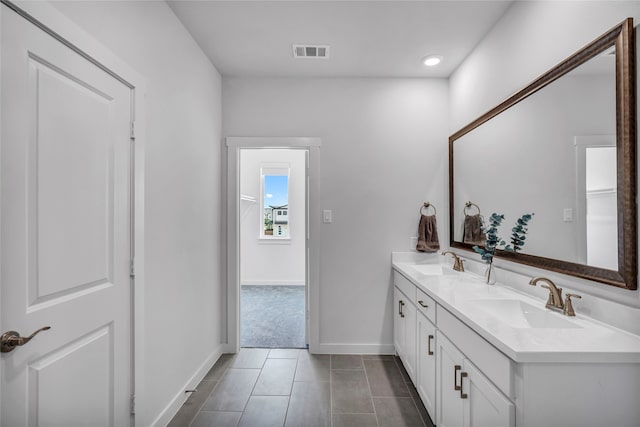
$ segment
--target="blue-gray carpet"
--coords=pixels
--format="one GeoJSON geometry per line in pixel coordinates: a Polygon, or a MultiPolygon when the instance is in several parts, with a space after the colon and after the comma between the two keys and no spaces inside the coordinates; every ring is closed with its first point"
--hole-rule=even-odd
{"type": "Polygon", "coordinates": [[[305,286],[269,285],[242,285],[241,289],[240,328],[241,347],[286,348],[306,348],[305,331],[305,286]]]}

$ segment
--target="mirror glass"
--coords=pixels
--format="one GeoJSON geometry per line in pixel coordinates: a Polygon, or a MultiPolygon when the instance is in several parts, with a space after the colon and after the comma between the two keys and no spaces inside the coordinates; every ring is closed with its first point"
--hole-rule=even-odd
{"type": "Polygon", "coordinates": [[[633,24],[627,20],[547,73],[518,93],[450,138],[450,206],[452,247],[472,247],[463,236],[465,215],[481,214],[486,220],[494,212],[506,215],[498,235],[508,241],[512,225],[524,213],[535,213],[529,224],[524,248],[516,254],[502,252],[501,256],[520,262],[632,289],[636,287],[635,181],[635,116],[632,103],[623,101],[634,97],[632,65],[625,73],[623,60],[631,61],[634,51],[624,43],[624,28],[633,24]],[[630,149],[634,154],[625,158],[630,149]]]}

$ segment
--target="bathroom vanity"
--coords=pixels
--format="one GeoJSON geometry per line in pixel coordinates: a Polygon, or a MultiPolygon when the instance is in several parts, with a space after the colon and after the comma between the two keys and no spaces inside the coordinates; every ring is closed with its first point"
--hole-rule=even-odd
{"type": "Polygon", "coordinates": [[[551,426],[638,426],[640,422],[640,337],[578,314],[572,318],[546,308],[543,299],[538,300],[502,284],[488,285],[477,275],[453,271],[449,266],[441,264],[442,256],[418,256],[414,253],[394,253],[392,257],[394,297],[394,342],[396,350],[432,419],[439,426],[524,426],[528,427],[551,426]]]}

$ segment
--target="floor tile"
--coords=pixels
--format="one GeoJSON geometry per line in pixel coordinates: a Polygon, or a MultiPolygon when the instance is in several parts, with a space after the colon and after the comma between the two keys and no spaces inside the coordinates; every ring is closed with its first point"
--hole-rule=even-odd
{"type": "Polygon", "coordinates": [[[229,368],[226,373],[204,405],[202,410],[207,411],[243,411],[256,382],[260,372],[258,369],[241,369],[229,368]]]}
{"type": "Polygon", "coordinates": [[[217,383],[216,381],[206,381],[204,380],[199,383],[195,392],[191,393],[181,408],[168,425],[168,427],[179,427],[188,426],[195,417],[211,393],[217,383]]]}
{"type": "Polygon", "coordinates": [[[410,395],[406,384],[394,360],[364,360],[365,370],[368,378],[372,396],[391,397],[389,396],[409,397],[410,395]]]}
{"type": "Polygon", "coordinates": [[[244,412],[240,420],[239,427],[282,427],[284,424],[289,400],[289,396],[251,396],[244,412]]]}
{"type": "Polygon", "coordinates": [[[377,419],[374,414],[333,414],[333,427],[378,427],[377,419]]]}
{"type": "Polygon", "coordinates": [[[261,372],[252,394],[253,395],[290,395],[297,363],[297,359],[267,359],[261,372]]]}
{"type": "Polygon", "coordinates": [[[305,353],[306,351],[307,350],[293,349],[271,349],[269,353],[268,358],[290,358],[297,359],[300,353],[304,351],[305,353]]]}
{"type": "Polygon", "coordinates": [[[231,367],[235,368],[258,369],[262,368],[270,350],[262,348],[242,348],[232,363],[231,367]]]}
{"type": "Polygon", "coordinates": [[[383,398],[373,398],[375,409],[378,419],[379,427],[424,427],[424,424],[412,399],[403,397],[385,397],[383,398]]]}
{"type": "Polygon", "coordinates": [[[294,382],[287,414],[285,427],[331,427],[331,409],[330,386],[329,382],[294,382]]]}
{"type": "Polygon", "coordinates": [[[201,411],[190,425],[186,424],[182,426],[197,427],[236,427],[243,412],[209,412],[201,411]]]}
{"type": "Polygon", "coordinates": [[[338,369],[342,370],[347,369],[363,369],[363,360],[361,355],[331,355],[331,369],[338,369]]]}
{"type": "Polygon", "coordinates": [[[371,397],[367,380],[364,370],[331,370],[332,409],[334,414],[339,413],[374,413],[371,397]]]}
{"type": "Polygon", "coordinates": [[[295,377],[295,381],[330,381],[330,355],[315,355],[307,353],[306,356],[303,352],[299,357],[295,377]]]}

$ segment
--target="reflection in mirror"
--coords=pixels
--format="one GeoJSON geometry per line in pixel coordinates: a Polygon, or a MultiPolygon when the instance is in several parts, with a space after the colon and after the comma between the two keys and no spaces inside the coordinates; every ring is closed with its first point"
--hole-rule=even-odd
{"type": "Polygon", "coordinates": [[[529,225],[526,245],[521,253],[501,255],[516,261],[632,289],[636,287],[635,182],[635,129],[633,69],[632,22],[627,20],[489,112],[450,137],[450,186],[451,246],[470,249],[463,241],[465,203],[472,199],[487,215],[493,212],[503,213],[510,224],[526,212],[535,212],[535,219],[529,225]]]}
{"type": "MultiPolygon", "coordinates": [[[[472,199],[487,212],[505,213],[507,223],[512,223],[525,212],[535,212],[535,218],[529,226],[527,243],[522,252],[573,262],[587,262],[583,252],[589,252],[580,245],[589,239],[579,239],[578,235],[585,232],[586,210],[577,209],[579,198],[586,197],[577,190],[586,186],[583,181],[588,175],[577,176],[578,161],[575,140],[584,135],[615,134],[615,57],[600,55],[581,67],[567,74],[486,123],[458,139],[454,146],[454,166],[456,174],[454,213],[462,214],[467,200],[472,199]],[[596,71],[586,73],[583,67],[596,71]],[[599,66],[588,66],[595,61],[599,66]]],[[[617,231],[614,227],[604,241],[614,244],[599,248],[601,252],[608,252],[615,264],[597,266],[617,269],[617,231]]],[[[463,215],[455,215],[455,240],[462,241],[463,215]]],[[[612,160],[615,169],[615,155],[612,160]]]]}

